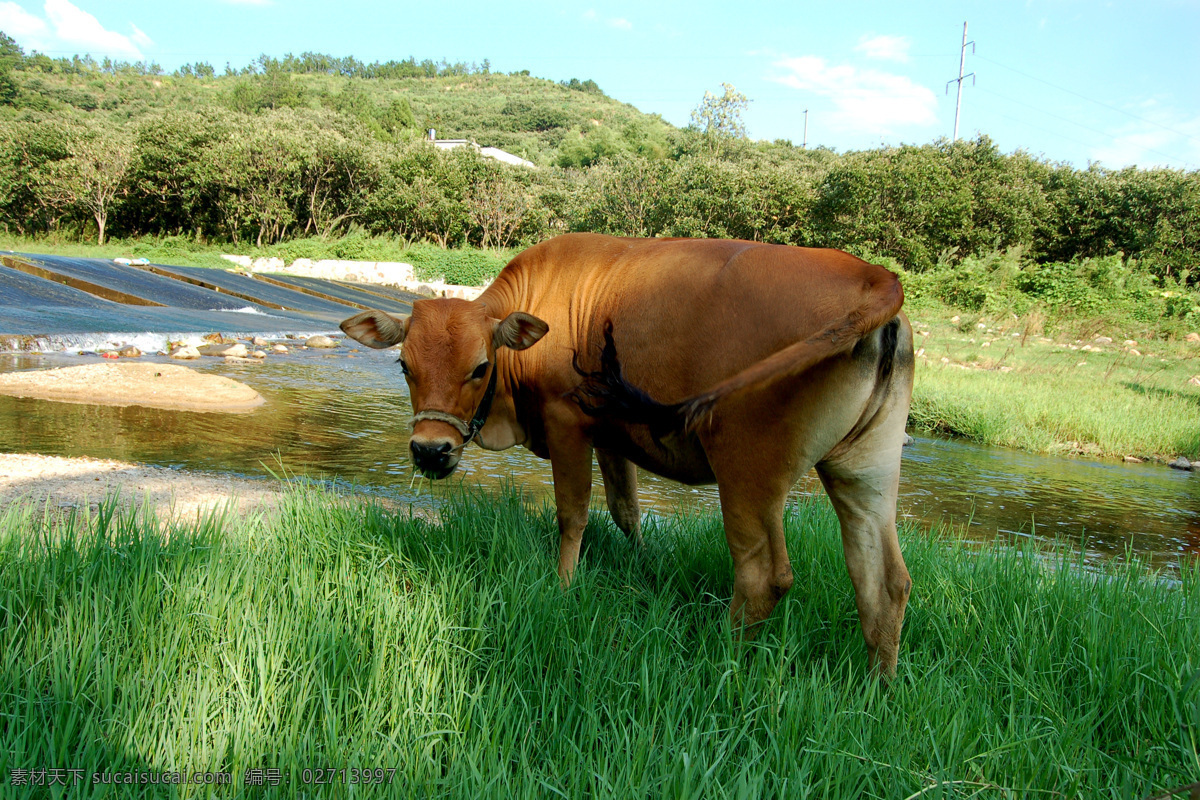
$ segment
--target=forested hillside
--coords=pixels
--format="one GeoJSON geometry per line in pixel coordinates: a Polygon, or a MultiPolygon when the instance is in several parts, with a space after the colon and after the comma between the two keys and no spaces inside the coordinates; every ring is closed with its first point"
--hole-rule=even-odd
{"type": "MultiPolygon", "coordinates": [[[[118,64],[26,54],[5,36],[0,41],[0,226],[11,235],[91,238],[166,236],[264,246],[306,236],[383,235],[450,246],[512,247],[573,229],[617,234],[732,237],[809,246],[834,246],[886,260],[914,274],[987,262],[987,254],[1006,251],[1020,264],[1043,268],[1038,279],[1022,274],[1028,292],[1052,292],[1058,273],[1077,272],[1082,259],[1124,257],[1122,269],[1153,279],[1159,288],[1197,283],[1200,263],[1200,174],[1163,169],[1081,170],[1021,153],[1003,154],[986,138],[843,153],[747,140],[717,115],[700,112],[687,130],[609,98],[590,80],[555,81],[490,71],[489,66],[409,60],[370,64],[311,53],[257,61],[239,70],[194,63],[170,75],[151,64],[118,64]],[[466,149],[442,152],[423,141],[425,128],[436,128],[439,138],[467,138],[521,155],[538,165],[535,169],[505,166],[466,149]]],[[[949,282],[945,291],[971,301],[971,286],[949,282]]],[[[1177,313],[1193,314],[1186,301],[1177,313]]]]}

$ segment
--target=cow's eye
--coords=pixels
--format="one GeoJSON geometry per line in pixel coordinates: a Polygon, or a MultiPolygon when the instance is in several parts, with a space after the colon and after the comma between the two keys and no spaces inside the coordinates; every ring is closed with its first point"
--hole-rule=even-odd
{"type": "Polygon", "coordinates": [[[397,359],[397,363],[399,363],[402,373],[408,376],[410,373],[407,365],[403,358],[403,357],[397,359]]]}
{"type": "Polygon", "coordinates": [[[485,361],[476,367],[471,376],[472,380],[478,380],[483,378],[486,374],[489,363],[485,361]]]}

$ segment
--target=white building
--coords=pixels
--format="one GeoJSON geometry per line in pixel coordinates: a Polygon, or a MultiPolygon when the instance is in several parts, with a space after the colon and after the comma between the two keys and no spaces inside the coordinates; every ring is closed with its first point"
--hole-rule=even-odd
{"type": "Polygon", "coordinates": [[[437,139],[435,129],[429,129],[428,133],[430,142],[440,150],[449,150],[461,147],[470,147],[483,156],[512,165],[530,168],[537,168],[534,163],[496,147],[482,147],[474,141],[465,139],[437,139]]]}

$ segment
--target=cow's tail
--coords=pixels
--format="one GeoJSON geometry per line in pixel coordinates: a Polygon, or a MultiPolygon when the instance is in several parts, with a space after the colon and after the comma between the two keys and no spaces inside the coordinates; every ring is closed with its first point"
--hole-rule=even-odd
{"type": "Polygon", "coordinates": [[[589,373],[580,367],[577,352],[573,361],[574,368],[584,381],[570,394],[584,411],[593,416],[610,416],[633,424],[648,424],[656,438],[676,430],[693,431],[709,419],[720,402],[730,396],[751,388],[764,388],[780,380],[796,376],[829,358],[852,350],[862,338],[883,325],[900,311],[903,301],[903,290],[897,277],[888,272],[886,278],[868,284],[861,303],[847,314],[807,339],[791,344],[699,394],[672,404],[660,404],[642,390],[625,380],[613,340],[611,320],[605,324],[600,369],[589,373]]]}

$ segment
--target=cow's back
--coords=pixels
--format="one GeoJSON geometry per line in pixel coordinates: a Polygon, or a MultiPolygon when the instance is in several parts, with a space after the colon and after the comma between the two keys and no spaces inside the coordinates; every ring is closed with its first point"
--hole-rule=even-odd
{"type": "Polygon", "coordinates": [[[627,239],[591,234],[575,234],[555,238],[524,252],[507,267],[491,291],[520,292],[527,310],[549,323],[550,332],[542,344],[523,356],[537,359],[537,372],[553,379],[553,391],[560,391],[579,379],[570,362],[576,351],[585,364],[594,364],[602,345],[604,324],[611,320],[615,343],[628,380],[666,404],[703,391],[782,348],[813,335],[860,304],[864,293],[887,272],[841,251],[769,245],[743,241],[691,239],[627,239]]]}

